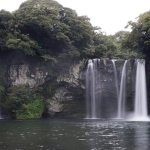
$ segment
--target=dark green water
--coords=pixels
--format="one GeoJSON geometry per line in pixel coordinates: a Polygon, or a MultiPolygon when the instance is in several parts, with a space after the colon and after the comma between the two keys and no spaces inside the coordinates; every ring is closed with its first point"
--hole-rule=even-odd
{"type": "Polygon", "coordinates": [[[122,121],[100,120],[74,119],[42,119],[40,120],[24,120],[18,121],[4,120],[0,120],[0,150],[150,150],[150,122],[128,122],[122,121]]]}

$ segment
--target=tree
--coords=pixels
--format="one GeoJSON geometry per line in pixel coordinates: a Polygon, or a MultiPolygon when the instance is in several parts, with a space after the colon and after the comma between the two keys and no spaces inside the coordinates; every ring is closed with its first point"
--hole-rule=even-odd
{"type": "Polygon", "coordinates": [[[42,49],[42,55],[47,55],[56,56],[63,51],[67,49],[67,47],[73,47],[77,48],[80,53],[90,44],[92,43],[93,28],[89,21],[89,18],[85,16],[78,16],[76,12],[73,10],[69,8],[64,7],[57,2],[53,0],[27,0],[29,1],[23,3],[20,7],[14,14],[17,19],[18,28],[24,35],[28,34],[30,38],[37,42],[40,47],[41,45],[42,49]]]}
{"type": "Polygon", "coordinates": [[[131,48],[130,49],[148,56],[149,54],[150,56],[150,11],[148,11],[144,13],[139,15],[138,19],[137,17],[137,22],[135,22],[129,21],[126,27],[129,27],[130,26],[132,30],[130,34],[128,35],[126,39],[123,43],[123,47],[127,48],[131,48]]]}

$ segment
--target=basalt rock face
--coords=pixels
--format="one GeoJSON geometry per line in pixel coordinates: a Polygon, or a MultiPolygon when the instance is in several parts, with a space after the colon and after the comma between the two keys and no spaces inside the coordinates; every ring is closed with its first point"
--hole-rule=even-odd
{"type": "Polygon", "coordinates": [[[85,116],[85,93],[84,78],[82,78],[81,73],[80,66],[81,68],[83,62],[77,62],[79,63],[75,63],[71,66],[70,67],[68,72],[64,74],[61,74],[57,79],[57,87],[55,93],[52,98],[48,99],[47,102],[49,103],[49,107],[48,111],[51,116],[56,115],[78,116],[79,115],[85,116]]]}
{"type": "Polygon", "coordinates": [[[85,114],[85,91],[84,80],[81,75],[81,71],[80,69],[84,62],[84,61],[77,62],[70,65],[70,68],[68,68],[68,72],[64,73],[60,73],[58,77],[52,77],[49,73],[51,69],[44,64],[46,63],[39,63],[41,62],[33,63],[37,65],[30,64],[32,63],[28,61],[23,60],[25,61],[12,63],[7,70],[7,86],[9,87],[18,86],[27,86],[30,90],[31,91],[38,91],[40,88],[40,93],[44,96],[46,103],[46,109],[44,113],[45,114],[49,116],[70,116],[84,116],[85,114]]]}
{"type": "MultiPolygon", "coordinates": [[[[117,93],[115,83],[114,74],[114,70],[111,71],[113,71],[111,77],[112,75],[112,80],[111,84],[107,84],[107,89],[106,87],[105,92],[104,99],[106,99],[105,102],[105,108],[108,110],[105,117],[115,117],[117,116],[118,102],[117,93]],[[114,112],[114,114],[111,113],[114,112]],[[111,104],[110,102],[111,100],[111,104]]],[[[126,109],[131,110],[133,110],[133,103],[134,91],[132,83],[134,79],[133,78],[133,67],[134,61],[135,60],[131,59],[127,61],[126,72],[126,87],[125,91],[126,95],[125,94],[126,103],[125,101],[126,109]]],[[[122,74],[123,66],[125,62],[125,60],[119,60],[115,61],[117,71],[118,79],[118,87],[120,90],[121,82],[121,78],[122,74]]],[[[120,91],[119,89],[118,93],[120,91]]]]}
{"type": "MultiPolygon", "coordinates": [[[[20,86],[27,86],[34,94],[34,90],[38,95],[39,93],[43,96],[46,103],[44,114],[54,117],[57,116],[82,117],[86,117],[86,98],[85,83],[87,64],[87,60],[84,60],[72,63],[65,73],[64,73],[63,69],[58,71],[59,73],[58,75],[54,76],[51,75],[51,71],[52,71],[54,67],[49,66],[47,62],[39,61],[35,60],[19,59],[14,58],[16,59],[6,67],[6,75],[7,87],[20,86]]],[[[116,101],[112,101],[116,98],[116,91],[114,87],[114,77],[113,66],[111,61],[106,59],[101,59],[101,65],[100,69],[101,75],[101,88],[102,86],[101,94],[101,98],[104,99],[103,104],[105,111],[112,112],[109,106],[110,104],[115,106],[116,101]]],[[[124,61],[117,61],[116,65],[118,69],[119,74],[118,79],[121,75],[122,66],[124,61]]],[[[115,107],[111,107],[112,109],[116,109],[115,107]]]]}
{"type": "MultiPolygon", "coordinates": [[[[114,70],[112,61],[108,59],[100,59],[100,65],[98,69],[99,69],[100,73],[100,79],[99,83],[100,85],[99,94],[98,94],[100,98],[99,99],[100,102],[99,111],[100,116],[99,117],[105,118],[109,118],[111,114],[112,115],[116,115],[111,113],[116,111],[115,110],[117,109],[117,92],[115,87],[115,83],[114,70]]],[[[119,75],[120,73],[121,68],[119,66],[118,73],[119,75]]],[[[122,63],[121,61],[120,63],[122,63]]]]}
{"type": "Polygon", "coordinates": [[[9,83],[13,86],[28,85],[30,89],[36,88],[41,85],[45,83],[47,75],[48,75],[48,72],[47,71],[42,69],[42,68],[39,67],[41,66],[37,66],[34,68],[30,69],[30,64],[26,63],[22,64],[20,64],[18,65],[14,64],[10,66],[9,70],[8,79],[9,83]]]}

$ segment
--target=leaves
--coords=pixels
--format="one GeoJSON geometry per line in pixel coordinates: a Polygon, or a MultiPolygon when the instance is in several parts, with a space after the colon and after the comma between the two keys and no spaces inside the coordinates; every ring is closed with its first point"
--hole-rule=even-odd
{"type": "Polygon", "coordinates": [[[124,40],[123,42],[122,40],[122,47],[124,48],[131,49],[129,50],[134,51],[140,54],[143,53],[145,56],[145,54],[148,55],[150,54],[149,45],[150,47],[150,31],[149,33],[150,29],[150,11],[148,11],[144,13],[139,15],[138,19],[137,17],[137,22],[135,22],[129,21],[127,27],[130,25],[132,30],[130,34],[128,34],[124,40]]]}
{"type": "Polygon", "coordinates": [[[108,56],[107,54],[112,55],[115,48],[112,41],[106,36],[101,32],[100,27],[93,27],[90,22],[90,19],[86,16],[80,16],[73,10],[69,8],[64,7],[57,2],[53,0],[29,0],[21,4],[20,8],[12,14],[8,12],[2,11],[0,16],[6,23],[2,22],[3,28],[0,28],[0,34],[2,37],[4,32],[5,35],[1,41],[1,51],[10,50],[19,51],[23,51],[25,55],[36,56],[41,56],[45,61],[49,60],[55,63],[58,57],[62,56],[69,57],[73,59],[79,57],[87,57],[92,52],[92,55],[98,56],[98,52],[102,53],[99,56],[108,56]],[[95,54],[91,51],[96,51],[95,54]],[[92,48],[94,50],[88,50],[92,48]]]}
{"type": "Polygon", "coordinates": [[[7,96],[5,102],[2,103],[2,106],[7,110],[8,110],[12,113],[14,113],[14,117],[18,119],[26,119],[37,118],[41,117],[42,114],[44,110],[44,106],[43,97],[37,94],[34,94],[29,91],[28,87],[22,86],[15,86],[8,89],[8,91],[7,96]]]}

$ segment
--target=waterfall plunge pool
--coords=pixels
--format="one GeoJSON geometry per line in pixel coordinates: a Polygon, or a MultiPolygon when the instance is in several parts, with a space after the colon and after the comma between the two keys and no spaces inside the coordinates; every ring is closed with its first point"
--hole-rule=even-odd
{"type": "Polygon", "coordinates": [[[51,118],[53,119],[29,120],[0,120],[0,149],[3,150],[121,150],[148,150],[150,147],[150,122],[143,122],[129,121],[117,120],[87,119],[51,118]]]}

